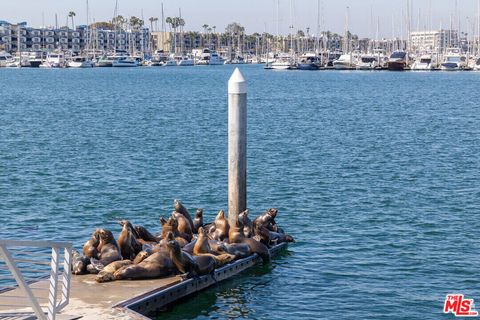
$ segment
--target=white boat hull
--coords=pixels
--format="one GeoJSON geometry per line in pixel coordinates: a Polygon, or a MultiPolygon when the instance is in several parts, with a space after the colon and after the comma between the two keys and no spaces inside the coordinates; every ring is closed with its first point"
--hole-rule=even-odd
{"type": "Polygon", "coordinates": [[[134,61],[130,62],[121,62],[115,61],[112,63],[112,67],[139,67],[138,62],[134,61]]]}
{"type": "Polygon", "coordinates": [[[78,62],[71,61],[66,65],[70,68],[92,68],[94,65],[94,63],[90,61],[78,62]]]}
{"type": "Polygon", "coordinates": [[[178,62],[178,66],[194,66],[194,60],[190,59],[186,60],[182,60],[178,62]]]}

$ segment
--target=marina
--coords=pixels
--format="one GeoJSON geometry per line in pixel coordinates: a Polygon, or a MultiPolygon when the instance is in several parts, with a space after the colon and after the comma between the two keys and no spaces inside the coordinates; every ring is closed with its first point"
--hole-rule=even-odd
{"type": "Polygon", "coordinates": [[[480,207],[480,116],[477,97],[480,66],[480,0],[439,0],[371,1],[370,6],[355,0],[273,0],[268,3],[249,0],[225,4],[211,0],[177,8],[179,2],[82,1],[65,10],[69,4],[46,0],[26,8],[13,1],[2,14],[0,25],[0,308],[1,320],[131,319],[135,320],[220,319],[394,319],[448,319],[461,314],[458,298],[471,303],[469,316],[478,315],[480,246],[478,234],[480,207]]]}

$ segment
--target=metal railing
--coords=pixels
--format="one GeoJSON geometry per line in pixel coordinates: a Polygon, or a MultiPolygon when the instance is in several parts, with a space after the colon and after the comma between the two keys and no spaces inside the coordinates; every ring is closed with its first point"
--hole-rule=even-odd
{"type": "Polygon", "coordinates": [[[68,305],[70,294],[71,265],[72,261],[72,247],[70,243],[63,242],[16,240],[0,240],[0,309],[12,311],[31,308],[38,319],[47,320],[54,320],[58,312],[68,305]]]}

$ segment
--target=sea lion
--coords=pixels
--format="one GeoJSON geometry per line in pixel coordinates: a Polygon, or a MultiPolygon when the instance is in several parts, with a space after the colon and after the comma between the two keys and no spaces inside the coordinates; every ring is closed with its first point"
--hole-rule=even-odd
{"type": "Polygon", "coordinates": [[[255,225],[254,230],[254,234],[253,239],[254,239],[268,246],[270,245],[270,232],[265,226],[259,225],[255,225]]]}
{"type": "Polygon", "coordinates": [[[197,240],[198,239],[193,239],[191,242],[183,247],[182,246],[182,250],[192,255],[193,255],[194,248],[196,244],[197,240]]]}
{"type": "Polygon", "coordinates": [[[228,253],[235,256],[235,259],[240,259],[245,258],[251,255],[252,253],[250,248],[248,244],[244,243],[232,243],[230,244],[225,244],[222,248],[226,254],[227,253],[228,253]]]}
{"type": "Polygon", "coordinates": [[[113,281],[114,279],[114,273],[121,268],[125,266],[133,264],[131,260],[119,260],[121,261],[116,261],[109,264],[102,269],[95,278],[96,282],[102,283],[105,282],[113,281]]]}
{"type": "Polygon", "coordinates": [[[256,218],[253,222],[253,227],[262,226],[266,227],[269,230],[275,232],[283,233],[283,229],[279,228],[275,220],[278,210],[274,208],[271,208],[256,218]]]}
{"type": "Polygon", "coordinates": [[[210,239],[208,240],[211,252],[217,255],[228,253],[225,247],[226,243],[222,241],[214,240],[210,239]]]}
{"type": "Polygon", "coordinates": [[[294,238],[288,234],[275,232],[271,231],[267,231],[269,232],[269,236],[270,244],[275,245],[280,243],[289,242],[295,242],[294,238]]]}
{"type": "Polygon", "coordinates": [[[169,249],[170,257],[177,268],[180,272],[189,275],[197,276],[204,275],[212,273],[215,269],[215,260],[213,257],[206,255],[201,256],[193,257],[189,254],[181,250],[180,246],[173,236],[173,233],[169,232],[167,235],[167,244],[169,249]]]}
{"type": "Polygon", "coordinates": [[[133,259],[133,264],[137,265],[138,264],[147,258],[150,254],[148,252],[144,251],[140,251],[136,256],[134,260],[133,259]]]}
{"type": "Polygon", "coordinates": [[[174,200],[174,205],[175,211],[183,215],[189,221],[191,229],[192,231],[194,228],[194,226],[193,221],[189,212],[183,205],[181,201],[179,200],[174,200]]]}
{"type": "Polygon", "coordinates": [[[247,237],[248,238],[253,236],[253,224],[251,220],[250,220],[248,216],[249,212],[248,208],[247,210],[246,210],[238,215],[238,219],[243,225],[243,232],[246,238],[247,237]]]}
{"type": "Polygon", "coordinates": [[[100,242],[99,235],[98,233],[99,229],[96,229],[92,234],[91,238],[84,244],[83,249],[83,255],[89,258],[97,258],[98,252],[98,247],[100,242]]]}
{"type": "Polygon", "coordinates": [[[153,244],[158,243],[158,239],[144,227],[136,225],[135,227],[134,225],[134,230],[136,231],[137,237],[137,241],[141,243],[142,245],[145,244],[153,244]]]}
{"type": "Polygon", "coordinates": [[[122,230],[118,238],[118,246],[120,247],[121,253],[123,258],[131,260],[134,260],[138,252],[142,251],[142,244],[137,241],[136,237],[137,233],[130,222],[126,220],[122,220],[118,222],[122,227],[122,230]]]}
{"type": "Polygon", "coordinates": [[[198,231],[199,227],[203,227],[203,209],[199,208],[196,211],[194,220],[193,221],[193,231],[194,233],[198,233],[198,231]]]}
{"type": "Polygon", "coordinates": [[[237,221],[235,226],[231,228],[233,229],[229,234],[229,243],[242,243],[247,244],[250,248],[251,253],[257,253],[262,259],[264,263],[270,261],[270,253],[267,246],[263,243],[259,242],[252,238],[246,238],[243,233],[243,226],[237,221]]]}
{"type": "Polygon", "coordinates": [[[99,232],[100,240],[100,244],[101,250],[98,256],[99,263],[100,263],[104,266],[106,266],[114,261],[123,260],[117,243],[111,231],[104,229],[100,229],[99,232]]]}
{"type": "Polygon", "coordinates": [[[85,256],[82,256],[78,251],[74,250],[72,252],[72,273],[75,275],[82,275],[87,273],[87,266],[90,262],[90,258],[85,256]]]}
{"type": "Polygon", "coordinates": [[[216,240],[223,241],[228,238],[229,234],[229,225],[227,220],[225,217],[225,212],[222,210],[220,210],[216,217],[214,222],[215,228],[213,234],[210,234],[211,239],[216,240]]]}
{"type": "Polygon", "coordinates": [[[163,251],[154,253],[144,260],[138,264],[134,265],[129,265],[121,268],[114,273],[114,280],[123,280],[128,279],[132,280],[143,279],[148,279],[166,277],[170,276],[174,274],[176,270],[174,265],[170,257],[168,252],[163,251]]]}
{"type": "MultiPolygon", "coordinates": [[[[166,239],[166,234],[167,236],[168,232],[172,232],[174,236],[181,246],[182,247],[186,245],[190,242],[186,240],[187,236],[183,234],[178,231],[178,222],[176,218],[172,216],[167,220],[166,220],[162,217],[161,216],[160,220],[162,227],[161,239],[166,239]]],[[[167,244],[163,241],[163,240],[159,242],[162,244],[167,244]]]]}
{"type": "Polygon", "coordinates": [[[220,267],[234,260],[235,260],[235,256],[228,253],[224,253],[217,256],[213,254],[209,244],[208,236],[205,230],[201,226],[198,231],[198,238],[194,247],[193,254],[195,256],[199,256],[206,255],[210,256],[215,259],[215,263],[216,267],[220,267]]]}
{"type": "Polygon", "coordinates": [[[229,229],[228,238],[228,242],[231,243],[241,243],[245,237],[243,230],[244,228],[243,224],[241,223],[239,219],[237,219],[234,225],[230,225],[229,229]]]}
{"type": "Polygon", "coordinates": [[[211,251],[208,239],[206,232],[202,226],[198,230],[198,237],[195,243],[193,251],[193,254],[196,255],[204,253],[211,253],[211,251]]]}
{"type": "Polygon", "coordinates": [[[193,237],[193,231],[192,227],[190,223],[184,215],[175,211],[173,213],[172,211],[172,216],[176,219],[178,223],[178,227],[177,228],[180,234],[182,234],[185,239],[190,242],[193,237]]]}

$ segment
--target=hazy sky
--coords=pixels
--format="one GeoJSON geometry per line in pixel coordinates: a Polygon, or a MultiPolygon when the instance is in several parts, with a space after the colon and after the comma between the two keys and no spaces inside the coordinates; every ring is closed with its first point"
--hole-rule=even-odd
{"type": "MultiPolygon", "coordinates": [[[[162,0],[118,0],[120,14],[124,16],[143,16],[146,21],[150,17],[161,17],[161,3],[164,3],[165,17],[178,15],[179,7],[186,22],[185,29],[201,31],[203,24],[214,25],[222,32],[228,23],[235,21],[245,26],[248,33],[265,31],[277,34],[277,19],[276,9],[278,0],[162,0]]],[[[374,36],[378,18],[380,29],[380,36],[400,35],[401,30],[406,30],[405,25],[406,18],[402,18],[402,10],[406,12],[407,0],[323,0],[323,13],[325,29],[340,33],[344,30],[347,5],[349,9],[349,29],[361,36],[374,36]]],[[[43,17],[46,25],[55,25],[55,14],[58,14],[59,25],[65,25],[67,12],[76,11],[75,24],[82,24],[86,23],[86,0],[0,0],[0,19],[14,23],[26,20],[31,26],[41,26],[43,17]]],[[[412,17],[412,29],[416,29],[419,24],[420,29],[429,28],[430,22],[434,29],[450,27],[450,16],[455,14],[455,0],[413,0],[412,17]]],[[[310,28],[310,33],[315,33],[317,22],[317,0],[280,0],[279,29],[280,33],[288,33],[292,20],[295,30],[310,28]]],[[[462,30],[472,34],[477,14],[477,0],[457,0],[462,30]]],[[[90,20],[105,21],[112,18],[115,6],[115,0],[89,0],[90,20]]]]}

